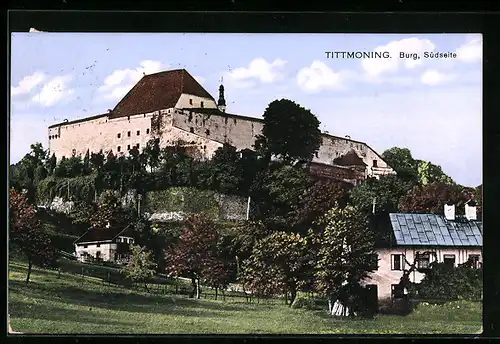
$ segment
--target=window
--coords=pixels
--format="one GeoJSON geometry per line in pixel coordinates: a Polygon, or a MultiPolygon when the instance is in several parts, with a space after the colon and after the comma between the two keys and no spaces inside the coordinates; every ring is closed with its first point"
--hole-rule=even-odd
{"type": "Polygon", "coordinates": [[[49,141],[51,138],[51,136],[49,136],[49,141]]]}
{"type": "Polygon", "coordinates": [[[448,265],[452,267],[456,266],[455,265],[455,255],[446,255],[446,253],[443,257],[443,262],[448,265]]]}
{"type": "Polygon", "coordinates": [[[120,243],[121,242],[121,238],[118,237],[116,240],[117,243],[120,243]]]}
{"type": "Polygon", "coordinates": [[[194,128],[192,127],[190,127],[190,133],[194,133],[194,128]]]}
{"type": "Polygon", "coordinates": [[[201,101],[201,108],[204,108],[204,103],[205,102],[201,101]]]}
{"type": "Polygon", "coordinates": [[[425,269],[429,268],[430,259],[428,254],[426,255],[422,255],[418,258],[417,263],[417,268],[421,269],[425,269]]]}
{"type": "Polygon", "coordinates": [[[391,270],[399,270],[397,271],[403,270],[403,259],[401,254],[395,254],[391,255],[391,270]]]}
{"type": "Polygon", "coordinates": [[[76,154],[76,149],[72,149],[72,155],[75,156],[76,154]]]}
{"type": "Polygon", "coordinates": [[[140,130],[137,130],[137,136],[141,135],[140,134],[140,130]]]}
{"type": "Polygon", "coordinates": [[[117,146],[117,152],[120,152],[121,150],[121,146],[117,146]]]}
{"type": "Polygon", "coordinates": [[[117,138],[121,138],[121,133],[118,133],[117,136],[117,138]]]}
{"type": "Polygon", "coordinates": [[[134,239],[129,239],[129,243],[132,244],[134,243],[134,239]]]}
{"type": "Polygon", "coordinates": [[[189,104],[192,105],[193,105],[193,100],[191,99],[189,99],[189,104]]]}
{"type": "Polygon", "coordinates": [[[131,131],[128,131],[127,136],[130,137],[131,135],[131,131]]]}
{"type": "Polygon", "coordinates": [[[127,150],[130,150],[130,145],[127,145],[127,150]]]}
{"type": "Polygon", "coordinates": [[[206,135],[210,135],[210,131],[208,128],[206,131],[206,135]]]}
{"type": "Polygon", "coordinates": [[[88,248],[88,245],[83,245],[83,248],[88,248]]]}
{"type": "Polygon", "coordinates": [[[148,127],[146,130],[146,134],[149,134],[150,133],[150,129],[148,127]]]}
{"type": "Polygon", "coordinates": [[[377,160],[373,160],[373,167],[377,167],[378,165],[378,164],[377,160]]]}
{"type": "Polygon", "coordinates": [[[479,261],[480,255],[476,254],[472,254],[468,256],[468,260],[471,261],[473,269],[474,268],[480,268],[481,264],[479,261]]]}
{"type": "Polygon", "coordinates": [[[99,243],[95,245],[97,246],[95,247],[100,247],[100,243],[99,243]]]}
{"type": "Polygon", "coordinates": [[[140,148],[140,144],[138,142],[136,146],[137,148],[138,150],[140,148]]]}
{"type": "Polygon", "coordinates": [[[98,262],[101,258],[101,253],[102,252],[98,251],[96,253],[96,259],[98,262]]]}

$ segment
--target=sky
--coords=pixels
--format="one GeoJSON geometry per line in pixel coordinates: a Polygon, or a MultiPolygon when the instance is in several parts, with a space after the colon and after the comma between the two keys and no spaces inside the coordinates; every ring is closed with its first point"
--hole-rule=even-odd
{"type": "Polygon", "coordinates": [[[74,120],[104,113],[113,108],[143,75],[170,69],[186,68],[217,100],[218,87],[223,79],[228,112],[260,118],[269,103],[276,99],[287,98],[310,110],[321,122],[320,129],[341,137],[347,136],[366,143],[380,154],[391,147],[409,148],[414,158],[430,161],[438,165],[458,183],[467,186],[476,186],[482,183],[482,39],[480,34],[395,35],[391,34],[237,34],[191,33],[12,33],[11,50],[10,158],[13,164],[30,151],[30,144],[40,142],[48,148],[47,126],[66,120],[74,120]],[[327,58],[326,52],[388,52],[391,58],[360,58],[327,58]],[[425,58],[424,52],[455,53],[455,58],[425,58]],[[420,59],[400,58],[400,52],[419,55],[420,59]]]}

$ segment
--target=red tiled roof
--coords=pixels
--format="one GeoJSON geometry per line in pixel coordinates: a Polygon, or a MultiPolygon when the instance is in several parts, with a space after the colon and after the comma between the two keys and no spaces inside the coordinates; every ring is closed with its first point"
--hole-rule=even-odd
{"type": "Polygon", "coordinates": [[[180,69],[156,73],[144,76],[124,97],[111,112],[110,118],[114,118],[152,112],[163,109],[171,108],[175,106],[180,97],[183,93],[215,100],[185,69],[180,69]]]}

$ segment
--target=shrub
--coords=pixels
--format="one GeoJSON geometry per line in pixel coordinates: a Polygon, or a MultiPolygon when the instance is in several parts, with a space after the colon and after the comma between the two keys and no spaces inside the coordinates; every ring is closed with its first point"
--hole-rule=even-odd
{"type": "Polygon", "coordinates": [[[295,298],[294,302],[292,303],[291,307],[295,309],[302,309],[315,310],[319,308],[315,301],[311,298],[307,298],[299,296],[295,298]]]}

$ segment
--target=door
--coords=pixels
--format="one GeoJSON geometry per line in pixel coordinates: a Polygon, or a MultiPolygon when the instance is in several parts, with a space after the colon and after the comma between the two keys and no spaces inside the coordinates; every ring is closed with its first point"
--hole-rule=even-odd
{"type": "Polygon", "coordinates": [[[365,298],[366,306],[367,308],[370,313],[374,314],[378,312],[378,287],[375,283],[370,285],[366,285],[365,289],[365,293],[366,299],[365,298]]]}

